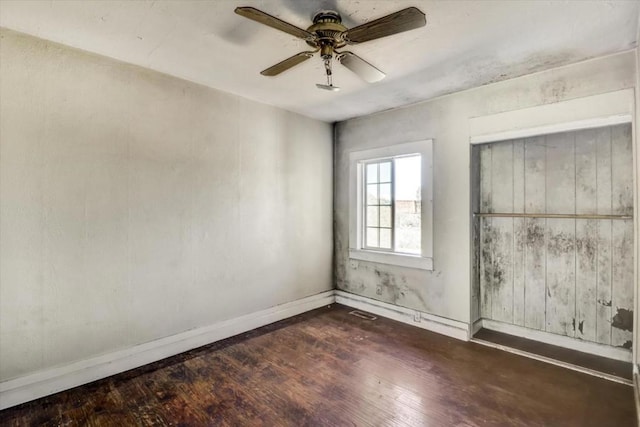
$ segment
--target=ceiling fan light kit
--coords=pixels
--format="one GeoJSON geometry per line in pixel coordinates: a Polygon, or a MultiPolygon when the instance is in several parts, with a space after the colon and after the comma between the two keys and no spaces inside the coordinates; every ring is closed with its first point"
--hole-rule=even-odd
{"type": "Polygon", "coordinates": [[[334,58],[341,64],[367,82],[372,83],[383,79],[386,75],[374,66],[352,52],[335,50],[346,46],[361,43],[396,34],[425,26],[426,22],[425,14],[415,7],[410,7],[363,24],[348,30],[342,23],[341,16],[337,12],[330,10],[320,10],[313,15],[313,24],[305,30],[288,23],[252,7],[237,7],[234,13],[287,33],[306,41],[314,50],[301,52],[278,63],[262,71],[261,74],[267,76],[275,76],[305,61],[320,51],[320,56],[324,63],[327,80],[327,84],[316,84],[317,88],[333,91],[340,89],[332,84],[332,62],[334,58]]]}

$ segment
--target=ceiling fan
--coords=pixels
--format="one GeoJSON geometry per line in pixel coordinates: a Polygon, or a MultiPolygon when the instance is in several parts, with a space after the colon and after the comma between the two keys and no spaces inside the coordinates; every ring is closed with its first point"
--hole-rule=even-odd
{"type": "Polygon", "coordinates": [[[344,26],[340,14],[331,10],[320,10],[313,17],[313,24],[305,30],[252,7],[237,7],[234,12],[239,15],[295,36],[307,42],[314,50],[301,52],[274,65],[262,71],[261,74],[267,76],[275,76],[303,62],[312,57],[319,51],[324,62],[327,79],[327,84],[316,84],[318,88],[329,90],[339,90],[332,82],[331,62],[334,56],[344,66],[369,83],[376,82],[384,78],[386,74],[352,52],[336,50],[349,45],[361,43],[418,28],[426,25],[425,14],[415,7],[410,7],[349,29],[344,26]]]}

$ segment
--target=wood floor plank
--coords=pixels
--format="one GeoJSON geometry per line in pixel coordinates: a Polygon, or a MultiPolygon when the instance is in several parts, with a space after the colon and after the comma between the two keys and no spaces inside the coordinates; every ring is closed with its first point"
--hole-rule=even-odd
{"type": "Polygon", "coordinates": [[[464,342],[382,318],[372,321],[352,316],[346,307],[335,305],[298,316],[134,370],[0,412],[0,425],[17,426],[47,425],[118,426],[212,425],[221,426],[473,426],[494,425],[531,426],[634,425],[633,388],[472,343],[464,342]]]}

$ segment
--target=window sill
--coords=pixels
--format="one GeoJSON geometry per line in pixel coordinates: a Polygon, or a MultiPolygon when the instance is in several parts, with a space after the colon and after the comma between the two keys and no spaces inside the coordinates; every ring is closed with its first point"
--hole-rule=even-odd
{"type": "Polygon", "coordinates": [[[363,250],[349,249],[349,258],[359,260],[405,267],[424,270],[433,270],[433,259],[416,255],[389,253],[363,250]]]}

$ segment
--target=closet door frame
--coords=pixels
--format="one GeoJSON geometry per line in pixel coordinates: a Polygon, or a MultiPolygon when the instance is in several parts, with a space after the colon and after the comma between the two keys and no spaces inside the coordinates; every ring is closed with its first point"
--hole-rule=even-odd
{"type": "MultiPolygon", "coordinates": [[[[634,367],[639,362],[637,344],[639,342],[638,313],[640,309],[638,298],[639,273],[638,244],[640,233],[640,224],[637,213],[640,194],[639,188],[638,151],[637,141],[638,129],[634,119],[635,107],[635,94],[633,88],[554,103],[541,105],[479,117],[470,118],[468,122],[470,151],[474,145],[572,131],[596,128],[626,123],[632,123],[633,181],[634,235],[633,243],[634,251],[634,311],[633,354],[634,367]]],[[[471,202],[470,222],[472,232],[470,236],[471,260],[477,259],[478,247],[475,234],[474,201],[477,196],[473,194],[469,195],[471,202]]],[[[470,295],[474,295],[474,287],[479,286],[479,280],[475,275],[478,269],[471,267],[470,295]]],[[[478,323],[478,313],[471,306],[470,321],[478,323]]],[[[474,189],[478,184],[472,182],[470,188],[474,189]]],[[[470,173],[473,181],[476,174],[470,173]]],[[[473,330],[477,329],[477,325],[473,325],[473,330]]]]}

